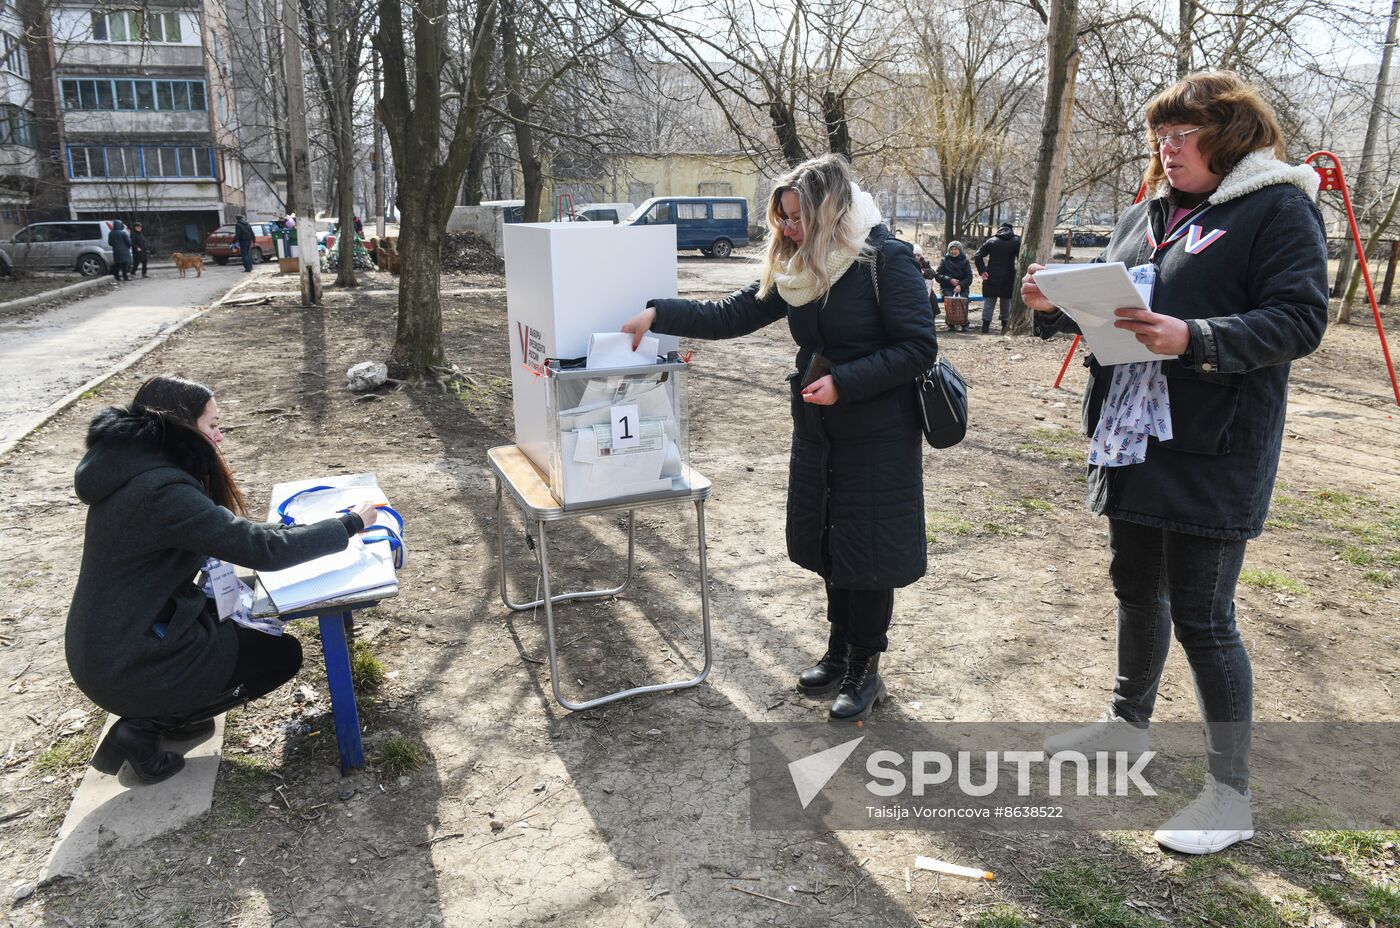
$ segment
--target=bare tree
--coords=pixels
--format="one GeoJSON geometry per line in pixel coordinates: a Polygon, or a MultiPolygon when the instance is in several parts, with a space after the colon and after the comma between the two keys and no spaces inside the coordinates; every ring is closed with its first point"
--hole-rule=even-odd
{"type": "Polygon", "coordinates": [[[486,97],[497,10],[495,0],[475,0],[469,9],[452,9],[446,0],[378,0],[378,19],[373,41],[383,66],[384,93],[378,104],[393,154],[400,221],[399,251],[401,259],[397,333],[389,364],[396,377],[419,376],[444,363],[439,282],[442,239],[468,164],[486,97]],[[453,59],[447,49],[451,21],[460,25],[464,39],[462,59],[453,59]]]}

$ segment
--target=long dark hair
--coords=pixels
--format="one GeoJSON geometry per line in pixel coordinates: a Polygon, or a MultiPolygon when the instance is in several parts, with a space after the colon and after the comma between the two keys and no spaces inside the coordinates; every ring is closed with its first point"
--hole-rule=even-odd
{"type": "Polygon", "coordinates": [[[208,447],[209,454],[201,455],[204,472],[195,475],[204,481],[206,491],[214,501],[240,516],[247,516],[246,501],[235,479],[217,447],[200,432],[197,423],[214,394],[210,388],[201,383],[178,376],[160,375],[148,380],[139,388],[131,404],[131,411],[153,414],[160,418],[165,428],[186,430],[192,433],[192,447],[208,447]]]}

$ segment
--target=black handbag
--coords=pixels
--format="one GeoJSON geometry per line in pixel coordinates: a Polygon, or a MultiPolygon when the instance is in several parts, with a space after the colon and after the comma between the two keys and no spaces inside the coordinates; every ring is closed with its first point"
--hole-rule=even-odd
{"type": "Polygon", "coordinates": [[[944,357],[939,357],[932,366],[916,378],[915,385],[920,410],[921,424],[926,440],[932,448],[948,448],[962,441],[966,433],[968,421],[968,401],[966,381],[957,369],[944,357]]]}
{"type": "MultiPolygon", "coordinates": [[[[968,421],[968,398],[966,380],[947,358],[939,355],[932,366],[917,376],[914,384],[920,411],[920,423],[927,443],[934,448],[948,448],[962,441],[966,433],[968,421]]],[[[877,305],[880,300],[877,256],[870,264],[877,305]]]]}

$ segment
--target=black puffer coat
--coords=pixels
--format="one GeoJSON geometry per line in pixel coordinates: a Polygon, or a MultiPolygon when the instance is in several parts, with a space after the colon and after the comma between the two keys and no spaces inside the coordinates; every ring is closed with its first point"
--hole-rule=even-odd
{"type": "Polygon", "coordinates": [[[89,505],[79,577],[67,621],[65,642],[68,665],[77,687],[101,708],[125,717],[179,716],[209,704],[228,684],[239,652],[234,621],[219,622],[208,610],[206,596],[193,582],[207,555],[256,570],[281,569],[346,548],[350,534],[345,522],[336,518],[301,527],[253,523],[214,503],[195,474],[207,472],[214,448],[194,430],[165,427],[155,415],[111,407],[94,418],[87,435],[88,451],[75,472],[76,495],[89,505]],[[152,627],[164,622],[164,638],[152,627]]]}
{"type": "Polygon", "coordinates": [[[1004,230],[986,241],[976,253],[974,259],[978,272],[990,275],[983,281],[982,292],[985,297],[1011,297],[1016,283],[1016,269],[1021,247],[1021,239],[1010,230],[1004,230]]]}
{"type": "Polygon", "coordinates": [[[952,295],[955,281],[961,287],[957,295],[965,298],[969,296],[973,278],[972,267],[965,253],[959,248],[959,252],[956,256],[949,252],[944,255],[934,274],[944,296],[952,295]]]}
{"type": "Polygon", "coordinates": [[[927,569],[922,476],[922,438],[917,417],[913,379],[934,361],[937,351],[934,322],[923,280],[913,261],[910,245],[893,239],[883,225],[873,228],[869,241],[876,247],[880,293],[877,301],[870,264],[855,262],[833,285],[826,300],[790,308],[775,291],[760,300],[757,283],[720,301],[655,300],[657,332],[706,339],[739,337],[785,317],[798,347],[797,370],[803,371],[818,350],[831,361],[839,401],[825,408],[802,401],[797,371],[789,375],[791,412],[794,420],[787,507],[787,545],[790,559],[844,589],[878,589],[905,586],[919,579],[927,569]]]}

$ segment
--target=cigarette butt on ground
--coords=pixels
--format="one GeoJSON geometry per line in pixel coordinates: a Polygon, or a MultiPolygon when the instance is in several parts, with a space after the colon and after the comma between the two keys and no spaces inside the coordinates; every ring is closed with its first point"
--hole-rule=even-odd
{"type": "Polygon", "coordinates": [[[979,868],[963,866],[924,856],[916,856],[914,868],[972,879],[992,881],[995,877],[993,873],[979,868]]]}

